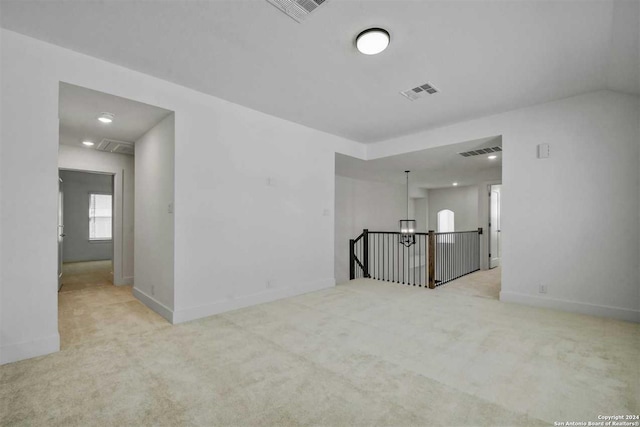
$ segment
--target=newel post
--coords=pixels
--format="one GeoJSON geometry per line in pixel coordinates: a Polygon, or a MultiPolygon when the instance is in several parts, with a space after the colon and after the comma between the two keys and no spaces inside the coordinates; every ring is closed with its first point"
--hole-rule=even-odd
{"type": "Polygon", "coordinates": [[[429,230],[428,233],[428,285],[430,289],[435,289],[435,234],[433,230],[429,230]]]}
{"type": "Polygon", "coordinates": [[[354,254],[355,240],[350,238],[349,243],[349,274],[350,280],[354,280],[355,278],[355,252],[354,254]]]}

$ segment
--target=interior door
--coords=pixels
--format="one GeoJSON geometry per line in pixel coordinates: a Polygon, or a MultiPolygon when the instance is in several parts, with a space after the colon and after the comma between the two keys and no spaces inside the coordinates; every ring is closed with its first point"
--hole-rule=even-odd
{"type": "Polygon", "coordinates": [[[63,181],[59,176],[58,213],[58,224],[57,228],[58,240],[58,290],[61,288],[62,284],[63,268],[62,270],[63,260],[63,242],[65,234],[64,233],[64,208],[63,201],[64,203],[63,181]]]}
{"type": "Polygon", "coordinates": [[[490,185],[490,221],[489,225],[490,239],[489,255],[490,261],[490,268],[494,268],[500,266],[501,252],[501,185],[490,185]]]}

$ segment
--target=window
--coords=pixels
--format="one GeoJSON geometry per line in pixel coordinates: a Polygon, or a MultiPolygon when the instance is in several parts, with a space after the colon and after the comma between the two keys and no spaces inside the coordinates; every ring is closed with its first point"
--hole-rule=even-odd
{"type": "Polygon", "coordinates": [[[89,240],[112,240],[112,195],[91,193],[90,195],[89,212],[89,240]]]}
{"type": "Polygon", "coordinates": [[[437,215],[437,220],[438,232],[455,232],[454,217],[454,212],[450,210],[446,209],[438,212],[437,215]]]}

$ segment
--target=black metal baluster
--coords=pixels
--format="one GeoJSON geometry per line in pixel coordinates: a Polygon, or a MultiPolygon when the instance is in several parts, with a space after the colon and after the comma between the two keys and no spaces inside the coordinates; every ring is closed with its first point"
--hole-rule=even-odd
{"type": "Polygon", "coordinates": [[[421,251],[422,243],[422,236],[418,236],[418,257],[419,261],[418,265],[419,271],[419,284],[418,282],[419,287],[422,287],[422,249],[421,251]]]}
{"type": "Polygon", "coordinates": [[[405,253],[406,248],[403,243],[401,250],[402,248],[402,284],[405,284],[405,260],[406,262],[405,253]]]}
{"type": "Polygon", "coordinates": [[[391,235],[392,255],[391,261],[392,269],[392,281],[395,282],[395,255],[396,251],[395,244],[395,233],[391,235]]]}
{"type": "Polygon", "coordinates": [[[440,247],[441,255],[441,284],[444,283],[445,279],[446,271],[446,256],[445,258],[446,252],[445,253],[446,247],[446,235],[442,234],[444,235],[441,235],[441,249],[440,247]]]}
{"type": "MultiPolygon", "coordinates": [[[[413,245],[409,247],[410,258],[409,259],[410,265],[415,263],[415,245],[413,245]],[[413,254],[411,254],[411,253],[413,249],[413,254]]],[[[415,286],[415,264],[412,268],[411,266],[409,271],[411,284],[415,286]],[[413,280],[411,277],[413,274],[413,280]]]]}
{"type": "Polygon", "coordinates": [[[387,260],[386,258],[387,266],[387,272],[386,281],[389,281],[390,270],[389,267],[389,254],[391,247],[390,249],[389,240],[389,234],[386,235],[387,254],[387,260]]]}
{"type": "Polygon", "coordinates": [[[443,247],[443,256],[444,260],[443,261],[445,265],[445,271],[443,275],[443,283],[444,283],[448,280],[449,268],[449,260],[450,262],[449,249],[450,245],[449,244],[449,236],[450,235],[446,234],[443,236],[445,240],[445,243],[443,247]]]}
{"type": "Polygon", "coordinates": [[[376,258],[376,277],[379,281],[380,277],[380,261],[379,263],[380,257],[380,235],[376,233],[376,243],[377,247],[376,258]]]}
{"type": "Polygon", "coordinates": [[[460,246],[459,235],[454,235],[454,241],[456,252],[455,262],[456,270],[455,277],[459,277],[460,275],[460,246]]]}
{"type": "Polygon", "coordinates": [[[398,234],[395,234],[394,236],[395,242],[394,240],[394,245],[396,253],[395,255],[396,257],[395,261],[396,263],[396,267],[394,275],[397,283],[400,283],[399,259],[399,245],[398,247],[399,242],[398,238],[398,234]]]}
{"type": "Polygon", "coordinates": [[[385,280],[385,267],[384,262],[385,254],[385,250],[384,233],[380,235],[381,242],[381,246],[382,250],[381,255],[381,261],[380,259],[381,265],[381,275],[380,280],[385,280]]]}
{"type": "Polygon", "coordinates": [[[452,273],[452,239],[452,235],[448,233],[448,270],[447,281],[449,281],[451,277],[452,273]]]}
{"type": "Polygon", "coordinates": [[[413,286],[416,286],[416,254],[415,256],[416,250],[416,244],[412,245],[413,254],[411,258],[412,260],[413,267],[412,271],[413,275],[413,280],[412,282],[413,286]]]}
{"type": "Polygon", "coordinates": [[[377,261],[378,257],[378,236],[379,235],[375,234],[373,240],[373,273],[374,277],[373,278],[377,280],[378,278],[378,265],[377,261]]]}

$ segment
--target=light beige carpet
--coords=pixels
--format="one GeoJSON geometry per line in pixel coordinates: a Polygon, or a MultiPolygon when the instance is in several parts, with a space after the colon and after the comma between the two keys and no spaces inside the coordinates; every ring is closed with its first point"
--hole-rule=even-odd
{"type": "Polygon", "coordinates": [[[106,344],[115,340],[122,340],[126,337],[151,331],[157,329],[171,326],[166,320],[148,308],[133,296],[131,286],[117,286],[112,285],[111,261],[93,261],[63,264],[63,285],[60,290],[58,300],[58,319],[62,350],[81,346],[85,347],[106,344]]]}
{"type": "Polygon", "coordinates": [[[554,421],[595,421],[598,415],[638,413],[640,325],[501,303],[494,298],[498,271],[480,272],[434,290],[429,290],[364,279],[333,288],[175,326],[159,327],[149,325],[130,332],[123,323],[121,334],[108,333],[106,342],[92,335],[86,344],[77,343],[58,353],[0,367],[0,425],[157,425],[276,426],[299,425],[346,426],[410,426],[553,425],[554,421]]]}

